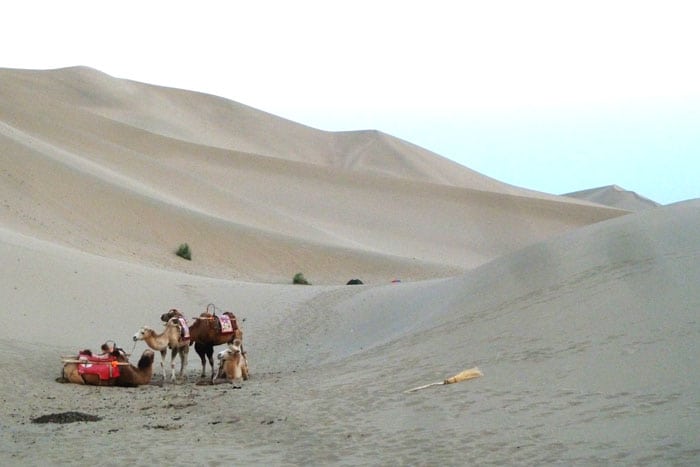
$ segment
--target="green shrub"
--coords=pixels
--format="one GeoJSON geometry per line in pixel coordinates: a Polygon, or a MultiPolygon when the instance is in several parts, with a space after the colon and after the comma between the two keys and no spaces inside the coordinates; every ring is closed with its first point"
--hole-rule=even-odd
{"type": "Polygon", "coordinates": [[[295,274],[293,278],[293,284],[310,285],[309,283],[304,276],[303,273],[299,272],[300,273],[295,274]]]}
{"type": "Polygon", "coordinates": [[[191,260],[191,253],[189,245],[186,243],[182,243],[179,247],[176,253],[178,257],[179,256],[187,260],[191,260]]]}

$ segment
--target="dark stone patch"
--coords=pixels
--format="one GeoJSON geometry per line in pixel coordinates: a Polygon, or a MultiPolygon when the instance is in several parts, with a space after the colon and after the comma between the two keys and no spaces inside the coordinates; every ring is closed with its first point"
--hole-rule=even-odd
{"type": "Polygon", "coordinates": [[[165,425],[167,424],[159,424],[155,425],[144,425],[144,428],[151,429],[157,429],[167,431],[171,431],[181,429],[183,425],[173,424],[165,425]]]}
{"type": "Polygon", "coordinates": [[[78,422],[92,422],[102,420],[102,417],[73,411],[57,413],[44,415],[36,418],[31,419],[32,423],[62,423],[60,424],[78,422]]]}
{"type": "Polygon", "coordinates": [[[195,406],[198,404],[195,402],[185,401],[187,402],[171,402],[164,407],[169,408],[178,409],[182,409],[190,407],[195,406]]]}

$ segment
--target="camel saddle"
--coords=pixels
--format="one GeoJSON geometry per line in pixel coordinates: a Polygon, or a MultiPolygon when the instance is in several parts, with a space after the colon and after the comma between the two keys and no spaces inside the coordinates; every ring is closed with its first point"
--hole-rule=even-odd
{"type": "Polygon", "coordinates": [[[78,358],[77,359],[86,363],[78,363],[78,374],[93,374],[99,376],[100,380],[107,380],[118,377],[120,375],[119,366],[115,357],[111,355],[101,356],[96,356],[89,353],[79,353],[78,358]]]}
{"type": "Polygon", "coordinates": [[[220,328],[220,334],[230,334],[234,333],[235,329],[236,329],[235,318],[232,319],[229,314],[223,314],[217,316],[220,328]]]}
{"type": "Polygon", "coordinates": [[[180,323],[181,327],[181,334],[180,336],[182,341],[189,341],[190,339],[190,334],[189,327],[186,321],[183,317],[179,317],[177,318],[180,323]]]}

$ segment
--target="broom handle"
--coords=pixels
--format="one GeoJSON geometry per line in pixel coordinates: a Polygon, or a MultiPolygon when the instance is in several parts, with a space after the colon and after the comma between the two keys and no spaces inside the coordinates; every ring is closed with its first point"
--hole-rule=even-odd
{"type": "Polygon", "coordinates": [[[424,389],[429,387],[446,384],[443,382],[434,382],[436,383],[432,383],[417,387],[404,391],[404,393],[408,393],[424,389]]]}

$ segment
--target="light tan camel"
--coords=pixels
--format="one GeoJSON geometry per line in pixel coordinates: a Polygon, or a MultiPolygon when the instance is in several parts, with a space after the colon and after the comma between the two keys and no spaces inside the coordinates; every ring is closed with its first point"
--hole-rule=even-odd
{"type": "Polygon", "coordinates": [[[133,337],[134,342],[142,340],[152,349],[160,352],[161,356],[161,367],[163,374],[163,382],[167,378],[164,364],[168,349],[171,349],[170,367],[171,365],[171,381],[176,381],[175,366],[175,358],[179,355],[181,365],[179,375],[182,379],[186,368],[190,342],[181,338],[181,328],[180,323],[176,320],[171,320],[165,324],[165,330],[160,334],[148,326],[143,326],[133,337]]]}
{"type": "Polygon", "coordinates": [[[248,368],[247,359],[241,348],[242,343],[240,339],[235,339],[233,342],[228,344],[228,348],[218,353],[217,358],[219,361],[219,368],[216,376],[213,380],[225,378],[232,383],[239,379],[248,380],[248,368]]]}
{"type": "Polygon", "coordinates": [[[94,360],[89,360],[93,362],[86,365],[78,362],[79,356],[64,365],[61,376],[57,381],[86,385],[132,387],[151,383],[154,358],[154,352],[148,348],[144,351],[136,367],[128,363],[128,359],[121,349],[117,349],[110,355],[114,360],[98,363],[94,360]],[[98,374],[85,371],[88,366],[112,367],[114,373],[109,373],[109,377],[103,378],[98,374]]]}

